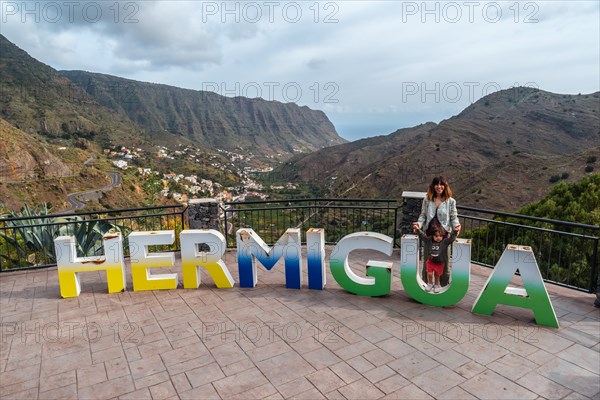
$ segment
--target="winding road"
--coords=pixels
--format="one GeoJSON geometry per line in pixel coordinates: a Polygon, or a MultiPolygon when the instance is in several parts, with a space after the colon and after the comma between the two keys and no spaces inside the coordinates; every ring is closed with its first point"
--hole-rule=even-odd
{"type": "Polygon", "coordinates": [[[117,172],[107,172],[111,178],[111,183],[108,185],[99,189],[95,189],[77,192],[68,195],[66,200],[70,203],[70,207],[68,209],[58,212],[61,214],[71,213],[86,206],[86,204],[78,199],[80,196],[87,197],[88,200],[93,199],[98,199],[105,192],[113,189],[113,188],[121,185],[122,181],[121,175],[117,172]]]}

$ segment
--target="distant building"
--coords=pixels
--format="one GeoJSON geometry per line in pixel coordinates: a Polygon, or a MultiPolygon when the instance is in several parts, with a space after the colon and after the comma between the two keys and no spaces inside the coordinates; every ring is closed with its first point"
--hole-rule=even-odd
{"type": "Polygon", "coordinates": [[[116,167],[124,170],[128,168],[128,164],[126,161],[122,160],[115,160],[117,161],[113,161],[113,165],[117,166],[116,167]]]}

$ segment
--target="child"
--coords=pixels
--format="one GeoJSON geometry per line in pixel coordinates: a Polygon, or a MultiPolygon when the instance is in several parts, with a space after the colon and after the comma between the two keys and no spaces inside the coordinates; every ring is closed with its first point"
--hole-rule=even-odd
{"type": "Polygon", "coordinates": [[[448,262],[448,248],[452,242],[456,239],[458,233],[458,229],[453,230],[451,235],[445,239],[446,232],[443,227],[438,227],[433,232],[432,236],[428,236],[419,228],[414,227],[419,236],[424,242],[424,247],[426,262],[427,282],[426,291],[431,292],[438,293],[440,286],[440,277],[443,273],[444,267],[448,262]]]}

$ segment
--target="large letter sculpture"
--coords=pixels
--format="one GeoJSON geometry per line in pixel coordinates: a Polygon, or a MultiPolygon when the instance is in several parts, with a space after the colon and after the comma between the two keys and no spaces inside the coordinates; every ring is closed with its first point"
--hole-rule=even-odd
{"type": "Polygon", "coordinates": [[[441,293],[428,293],[423,288],[424,283],[421,278],[418,267],[419,263],[419,247],[418,236],[414,235],[404,235],[401,239],[401,278],[402,284],[407,294],[417,301],[424,304],[436,306],[448,306],[456,304],[464,297],[468,290],[470,282],[471,241],[466,239],[456,239],[453,245],[452,260],[451,284],[442,289],[441,293]]]}
{"type": "Polygon", "coordinates": [[[532,310],[537,324],[558,328],[559,325],[531,247],[513,245],[509,244],[504,251],[478,297],[472,309],[473,313],[492,315],[495,308],[498,304],[527,308],[532,310]],[[517,270],[520,272],[524,288],[508,287],[517,270]]]}
{"type": "Polygon", "coordinates": [[[184,288],[191,289],[200,287],[200,275],[199,271],[200,267],[204,267],[210,275],[218,288],[232,288],[234,285],[234,281],[222,258],[226,248],[226,244],[224,236],[218,231],[214,230],[187,230],[180,233],[182,269],[184,288]],[[207,252],[199,251],[197,244],[205,244],[209,249],[207,252]]]}
{"type": "Polygon", "coordinates": [[[367,278],[356,275],[351,269],[348,262],[348,257],[351,251],[359,249],[370,249],[379,251],[391,257],[393,246],[393,239],[388,236],[382,234],[370,232],[357,232],[343,237],[337,244],[333,250],[330,257],[330,266],[331,272],[334,278],[342,288],[352,293],[365,296],[381,296],[391,293],[391,274],[392,262],[369,261],[367,264],[367,278]]]}
{"type": "Polygon", "coordinates": [[[173,253],[149,253],[148,246],[155,245],[170,245],[174,243],[174,230],[166,231],[142,232],[133,232],[128,236],[129,242],[133,287],[134,291],[170,289],[175,289],[177,286],[177,273],[161,274],[151,274],[149,269],[161,267],[173,267],[175,258],[173,253]]]}
{"type": "Polygon", "coordinates": [[[75,238],[71,236],[63,236],[57,237],[54,241],[57,263],[60,290],[62,298],[76,297],[80,294],[81,286],[79,275],[80,272],[98,271],[106,271],[108,290],[109,293],[120,292],[124,290],[126,285],[125,278],[125,268],[123,258],[123,252],[122,237],[120,233],[110,233],[103,236],[103,245],[105,256],[79,257],[77,255],[75,238]]]}
{"type": "Polygon", "coordinates": [[[326,282],[325,261],[325,249],[324,230],[322,229],[311,228],[307,232],[306,236],[307,258],[308,284],[309,289],[322,290],[325,286],[326,282]]]}
{"type": "Polygon", "coordinates": [[[255,259],[259,260],[267,270],[271,270],[283,255],[285,266],[286,288],[301,288],[302,269],[300,229],[289,228],[271,249],[252,229],[243,228],[237,231],[237,246],[240,287],[247,288],[255,287],[257,282],[257,275],[255,259]]]}

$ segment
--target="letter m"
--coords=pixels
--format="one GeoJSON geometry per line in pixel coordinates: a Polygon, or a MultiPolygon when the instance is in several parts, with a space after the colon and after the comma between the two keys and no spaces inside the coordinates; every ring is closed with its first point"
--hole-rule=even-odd
{"type": "Polygon", "coordinates": [[[237,249],[240,287],[251,288],[256,286],[257,280],[256,259],[268,270],[271,270],[275,264],[279,261],[282,256],[284,257],[286,288],[301,288],[302,267],[301,254],[301,238],[300,229],[289,228],[271,249],[252,229],[246,228],[242,228],[237,231],[237,249]]]}

